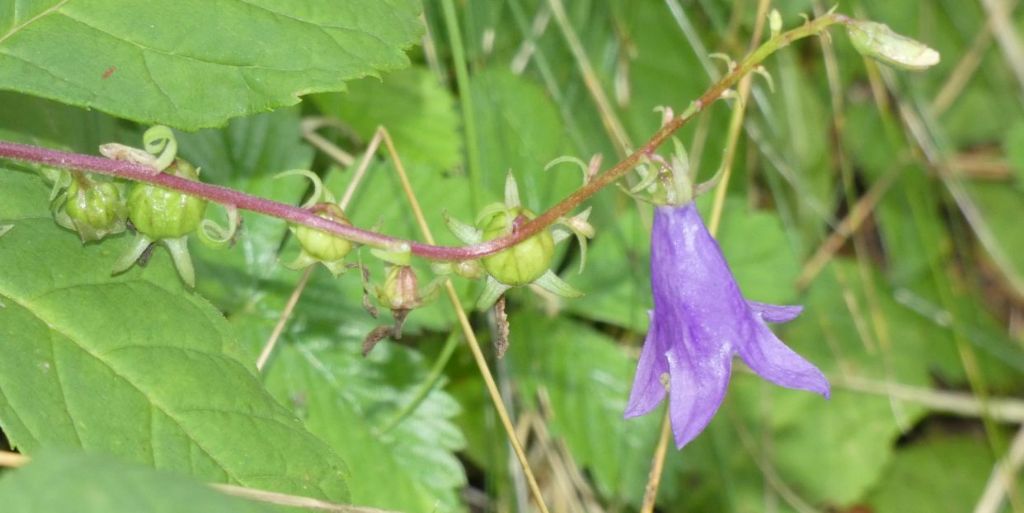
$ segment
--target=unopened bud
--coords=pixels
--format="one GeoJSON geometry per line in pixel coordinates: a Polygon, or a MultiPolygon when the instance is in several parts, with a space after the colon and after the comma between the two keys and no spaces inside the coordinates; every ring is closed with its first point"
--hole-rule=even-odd
{"type": "Polygon", "coordinates": [[[937,51],[918,41],[894,32],[885,24],[874,22],[857,20],[847,24],[847,32],[854,47],[861,54],[897,68],[912,70],[922,70],[938,64],[940,60],[940,55],[937,51]]]}
{"type": "MultiPolygon", "coordinates": [[[[152,240],[179,238],[192,232],[198,227],[204,215],[207,205],[207,201],[175,190],[171,190],[145,183],[138,183],[133,186],[128,198],[129,217],[137,230],[152,240]]],[[[198,180],[198,171],[190,164],[178,158],[165,172],[193,181],[198,180]]]]}
{"type": "Polygon", "coordinates": [[[108,235],[122,232],[125,228],[127,213],[126,205],[116,184],[108,182],[95,182],[87,177],[79,177],[72,181],[66,192],[66,200],[64,204],[64,216],[57,215],[58,221],[63,225],[76,231],[83,242],[98,240],[108,235]]]}
{"type": "MultiPolygon", "coordinates": [[[[294,229],[295,235],[303,249],[308,255],[323,262],[334,262],[342,259],[352,250],[352,243],[346,239],[321,230],[303,225],[297,225],[294,229]]],[[[318,215],[323,218],[347,225],[348,221],[340,207],[333,204],[322,204],[322,211],[318,215]]]]}
{"type": "Polygon", "coordinates": [[[379,291],[379,298],[383,306],[393,310],[410,310],[418,307],[421,303],[419,292],[418,279],[413,269],[408,266],[392,266],[388,271],[383,287],[379,291]]]}

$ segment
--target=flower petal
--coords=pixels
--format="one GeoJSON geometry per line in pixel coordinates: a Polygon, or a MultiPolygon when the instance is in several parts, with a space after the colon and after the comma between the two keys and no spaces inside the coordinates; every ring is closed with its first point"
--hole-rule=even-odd
{"type": "Polygon", "coordinates": [[[670,418],[676,444],[680,449],[701,433],[710,422],[723,401],[731,372],[732,358],[732,351],[724,346],[716,353],[695,355],[687,355],[678,347],[671,348],[666,354],[670,371],[670,418]]]}
{"type": "Polygon", "coordinates": [[[783,387],[805,390],[818,393],[828,398],[830,394],[830,385],[819,369],[789,348],[762,322],[758,322],[758,328],[752,336],[736,345],[736,350],[747,365],[763,378],[783,387]]]}
{"type": "Polygon", "coordinates": [[[653,317],[649,311],[651,318],[650,327],[644,343],[638,364],[630,397],[624,415],[625,419],[643,415],[649,412],[663,400],[666,394],[666,390],[661,380],[661,376],[669,372],[667,361],[665,357],[665,346],[658,338],[653,317]]]}
{"type": "Polygon", "coordinates": [[[799,305],[777,305],[747,300],[747,304],[753,312],[766,322],[773,323],[783,323],[791,321],[800,315],[803,310],[803,306],[799,305]]]}

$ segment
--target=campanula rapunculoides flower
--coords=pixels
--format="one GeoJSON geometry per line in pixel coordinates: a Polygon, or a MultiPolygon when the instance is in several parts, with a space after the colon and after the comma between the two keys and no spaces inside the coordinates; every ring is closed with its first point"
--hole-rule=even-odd
{"type": "Polygon", "coordinates": [[[731,372],[733,355],[738,354],[748,366],[763,378],[783,387],[812,391],[829,397],[829,383],[817,368],[790,349],[770,331],[766,324],[790,321],[800,314],[802,307],[773,305],[748,301],[743,296],[718,245],[705,226],[693,201],[681,206],[656,206],[651,245],[651,273],[654,304],[650,327],[642,351],[625,415],[628,418],[646,414],[669,394],[669,415],[677,447],[681,448],[696,437],[708,424],[723,401],[731,372]],[[662,376],[667,376],[667,390],[662,376]]]}

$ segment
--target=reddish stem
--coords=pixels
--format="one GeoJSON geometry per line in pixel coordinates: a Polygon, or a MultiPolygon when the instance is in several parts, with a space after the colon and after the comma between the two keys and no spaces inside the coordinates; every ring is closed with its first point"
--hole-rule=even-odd
{"type": "Polygon", "coordinates": [[[399,244],[408,244],[414,255],[432,260],[455,261],[475,259],[501,251],[530,237],[549,226],[604,188],[621,178],[645,159],[653,155],[657,148],[701,110],[718,99],[742,77],[752,70],[771,53],[797,39],[815,34],[834,22],[845,23],[849,19],[839,14],[830,14],[791,31],[775,37],[750,55],[731,72],[713,85],[685,112],[666,123],[641,147],[537,217],[521,225],[514,233],[488,241],[466,246],[440,246],[405,240],[325,219],[312,211],[247,194],[230,188],[193,181],[162,173],[153,174],[153,169],[139,164],[9,142],[0,141],[0,157],[61,168],[108,175],[135,181],[150,183],[237,208],[257,212],[332,233],[357,243],[380,247],[392,247],[399,244]]]}

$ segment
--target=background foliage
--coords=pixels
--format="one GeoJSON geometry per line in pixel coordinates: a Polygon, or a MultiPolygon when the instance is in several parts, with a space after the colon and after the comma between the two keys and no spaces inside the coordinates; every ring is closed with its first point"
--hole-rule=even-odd
{"type": "MultiPolygon", "coordinates": [[[[943,63],[922,74],[897,73],[863,60],[842,38],[805,40],[768,59],[775,90],[756,79],[743,129],[719,240],[748,298],[804,304],[804,316],[779,330],[783,339],[825,371],[835,387],[832,400],[777,388],[738,371],[721,412],[697,442],[669,456],[659,497],[661,511],[1024,511],[1024,487],[1019,476],[1002,506],[985,502],[994,464],[1024,459],[1024,233],[1018,225],[1024,201],[1024,61],[1019,60],[1021,15],[999,15],[1000,1],[841,2],[840,11],[883,22],[940,50],[943,63]]],[[[76,235],[55,225],[48,208],[48,188],[31,167],[1,162],[0,225],[14,226],[0,241],[0,445],[33,456],[25,469],[0,471],[0,502],[6,510],[159,511],[180,500],[196,511],[264,511],[275,507],[223,496],[199,484],[217,482],[400,511],[504,511],[529,507],[526,492],[475,366],[461,345],[418,407],[408,410],[455,328],[451,306],[440,301],[412,314],[401,342],[385,342],[364,359],[358,342],[379,323],[364,311],[357,272],[334,279],[321,269],[313,273],[265,373],[253,365],[301,274],[280,266],[298,251],[284,223],[248,213],[234,248],[217,252],[194,243],[197,289],[183,288],[162,248],[146,266],[112,278],[109,271],[129,236],[82,246],[76,235]]],[[[339,196],[355,167],[334,162],[304,140],[303,120],[330,116],[342,125],[319,133],[357,155],[380,124],[389,128],[440,243],[457,243],[443,228],[442,211],[468,222],[477,207],[498,199],[508,169],[517,175],[525,205],[539,212],[579,184],[577,173],[542,167],[556,156],[603,154],[606,167],[621,155],[622,142],[605,127],[620,123],[629,146],[641,143],[658,127],[657,105],[683,108],[724,71],[713,52],[742,56],[755,23],[755,0],[572,1],[564,8],[595,74],[585,77],[547,0],[456,2],[457,28],[446,24],[440,0],[132,3],[98,0],[0,1],[0,138],[90,153],[103,141],[135,145],[148,123],[177,128],[181,155],[203,169],[203,180],[294,204],[308,194],[306,182],[271,177],[284,169],[313,168],[339,196]],[[584,80],[593,79],[611,99],[610,111],[599,109],[584,80]],[[460,30],[466,62],[456,63],[451,30],[460,30]],[[468,84],[456,84],[457,65],[468,66],[468,84]]],[[[491,361],[553,511],[633,511],[639,507],[658,428],[658,414],[625,422],[621,417],[651,304],[647,264],[650,209],[610,190],[592,202],[596,233],[584,274],[576,274],[578,250],[560,250],[557,270],[587,297],[559,302],[523,289],[510,293],[511,346],[505,359],[491,361]]],[[[404,237],[419,237],[388,162],[378,158],[350,206],[352,222],[404,237]]],[[[724,151],[729,105],[722,101],[680,132],[702,177],[716,171],[724,151]]],[[[832,5],[803,0],[774,3],[789,27],[832,5]]],[[[456,283],[467,308],[480,288],[461,279],[456,283]]],[[[473,323],[484,338],[495,328],[487,314],[476,314],[473,323]]]]}

